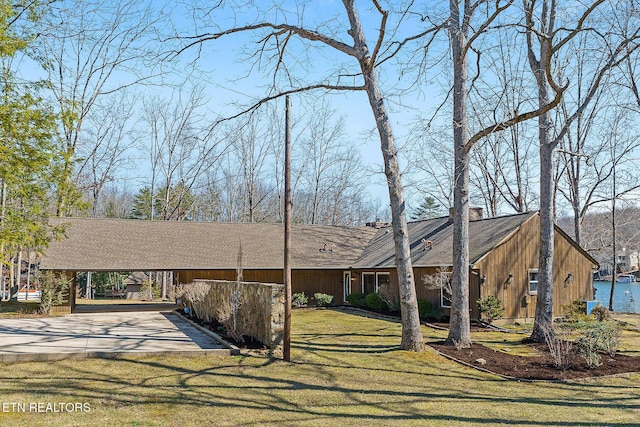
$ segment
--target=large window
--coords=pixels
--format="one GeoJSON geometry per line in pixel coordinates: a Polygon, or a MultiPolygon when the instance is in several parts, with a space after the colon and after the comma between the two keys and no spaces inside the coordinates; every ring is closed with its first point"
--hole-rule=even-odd
{"type": "Polygon", "coordinates": [[[390,273],[386,272],[379,272],[375,273],[371,272],[362,273],[362,292],[366,294],[373,293],[378,293],[382,287],[388,286],[390,282],[390,273]]]}
{"type": "Polygon", "coordinates": [[[375,273],[370,272],[372,273],[362,273],[362,292],[366,294],[376,292],[376,277],[375,273]]]}
{"type": "Polygon", "coordinates": [[[533,295],[537,294],[538,286],[538,269],[530,269],[528,272],[529,294],[533,295]]]}

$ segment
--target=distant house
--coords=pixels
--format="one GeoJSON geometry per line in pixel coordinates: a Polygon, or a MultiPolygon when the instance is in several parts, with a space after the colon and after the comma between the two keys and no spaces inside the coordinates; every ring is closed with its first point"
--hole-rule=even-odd
{"type": "Polygon", "coordinates": [[[135,271],[125,278],[123,282],[126,288],[125,293],[126,299],[140,299],[141,295],[141,289],[143,284],[149,280],[149,277],[147,273],[140,271],[135,271]]]}
{"type": "MultiPolygon", "coordinates": [[[[68,225],[65,239],[52,243],[41,263],[43,269],[66,271],[71,275],[80,271],[173,271],[177,283],[189,283],[195,279],[213,279],[236,280],[240,257],[244,281],[283,283],[283,224],[239,223],[218,223],[93,219],[60,219],[68,225]]],[[[392,229],[388,226],[368,227],[294,225],[292,229],[292,292],[304,292],[309,295],[319,292],[333,295],[335,303],[342,304],[351,292],[375,292],[386,286],[398,292],[392,229]]],[[[536,212],[470,221],[470,305],[472,318],[478,317],[476,300],[493,294],[503,301],[507,318],[516,319],[533,318],[535,311],[539,237],[539,217],[536,212]]],[[[423,277],[450,270],[452,263],[452,223],[447,217],[409,223],[412,259],[418,297],[428,299],[446,312],[449,300],[445,289],[431,289],[423,284],[423,277]]],[[[561,305],[576,300],[589,300],[593,298],[592,271],[598,263],[558,228],[556,229],[554,278],[554,315],[561,315],[561,305]]],[[[70,301],[69,311],[75,303],[70,301]]]]}

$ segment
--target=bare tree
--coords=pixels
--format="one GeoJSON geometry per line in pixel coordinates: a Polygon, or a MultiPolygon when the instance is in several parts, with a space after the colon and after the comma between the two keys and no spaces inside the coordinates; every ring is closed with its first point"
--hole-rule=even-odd
{"type": "Polygon", "coordinates": [[[610,9],[598,14],[592,21],[588,20],[603,8],[604,0],[596,1],[573,15],[566,12],[559,16],[559,7],[554,0],[544,0],[540,2],[525,0],[524,7],[529,63],[537,84],[539,105],[547,105],[553,92],[556,98],[564,93],[569,85],[569,81],[562,86],[554,80],[553,61],[570,56],[573,51],[567,49],[571,41],[579,37],[590,37],[589,45],[601,44],[602,50],[597,54],[604,58],[595,72],[585,94],[574,106],[563,123],[553,123],[552,116],[548,111],[539,116],[540,174],[540,231],[539,280],[534,328],[531,337],[534,342],[545,342],[544,330],[552,330],[553,302],[554,208],[554,152],[576,119],[580,117],[595,97],[601,84],[608,74],[636,50],[639,28],[634,22],[633,14],[623,18],[616,9],[610,9]],[[611,17],[626,20],[621,26],[611,26],[611,17]],[[608,26],[604,32],[594,29],[603,25],[608,26]]]}
{"type": "Polygon", "coordinates": [[[116,180],[118,172],[129,164],[130,158],[128,152],[136,142],[130,124],[133,120],[133,114],[134,102],[125,95],[112,97],[105,105],[95,104],[93,114],[87,118],[84,135],[81,139],[86,140],[77,147],[77,155],[79,162],[77,169],[77,180],[80,189],[90,193],[92,216],[98,216],[99,198],[105,185],[116,180]]]}
{"type": "Polygon", "coordinates": [[[150,199],[151,219],[155,219],[155,210],[161,220],[184,219],[192,201],[192,192],[204,174],[210,172],[212,167],[226,150],[224,141],[211,132],[205,121],[207,112],[204,107],[206,101],[201,88],[197,86],[189,89],[185,87],[177,90],[173,97],[144,99],[142,123],[148,127],[148,140],[142,139],[143,148],[148,152],[150,160],[151,176],[150,199]]]}
{"type": "Polygon", "coordinates": [[[536,108],[526,112],[515,111],[494,122],[470,136],[468,118],[470,111],[468,100],[469,91],[479,74],[479,69],[473,80],[469,80],[469,58],[472,53],[479,54],[473,47],[474,42],[484,35],[508,8],[513,4],[513,0],[501,2],[462,0],[450,2],[450,15],[448,27],[453,65],[453,131],[454,153],[454,179],[453,258],[451,316],[449,333],[447,343],[458,346],[467,347],[471,345],[469,309],[469,233],[468,229],[469,215],[469,170],[470,150],[478,141],[493,133],[507,129],[521,122],[537,117],[555,107],[560,100],[559,96],[554,99],[547,99],[536,108]]]}
{"type": "Polygon", "coordinates": [[[420,351],[424,346],[420,328],[406,219],[406,209],[396,147],[390,119],[382,94],[375,67],[387,35],[388,12],[382,8],[377,0],[371,1],[379,20],[377,24],[377,39],[373,49],[369,47],[354,0],[343,0],[345,17],[348,22],[347,32],[351,39],[350,43],[341,40],[333,28],[338,21],[322,24],[315,29],[304,28],[304,17],[298,16],[301,25],[263,21],[254,21],[245,25],[238,25],[227,30],[192,36],[182,51],[197,47],[201,49],[203,44],[234,34],[249,32],[256,35],[262,47],[253,57],[263,61],[272,58],[274,66],[273,83],[284,80],[290,89],[280,90],[275,87],[272,93],[258,102],[256,106],[283,95],[314,90],[341,91],[364,91],[368,98],[380,139],[389,191],[396,256],[396,263],[401,299],[401,308],[403,329],[401,348],[420,351]],[[357,72],[353,72],[353,64],[345,65],[345,74],[340,71],[317,83],[298,84],[285,60],[290,59],[288,47],[295,41],[306,43],[306,49],[316,48],[328,49],[332,56],[336,55],[336,67],[342,66],[343,54],[357,65],[357,72]],[[355,84],[342,83],[347,77],[351,81],[360,80],[355,84]]]}
{"type": "MultiPolygon", "coordinates": [[[[61,135],[67,160],[62,172],[70,182],[78,171],[74,170],[76,150],[80,144],[89,143],[91,139],[82,139],[83,125],[99,99],[134,85],[146,82],[153,76],[154,68],[151,64],[153,53],[148,42],[162,14],[154,14],[150,7],[133,0],[115,0],[111,2],[80,0],[53,2],[50,12],[44,17],[49,27],[37,39],[36,53],[45,62],[51,89],[61,114],[61,135]]],[[[59,215],[66,214],[78,196],[62,183],[58,191],[57,211],[59,215]]],[[[93,148],[87,147],[83,151],[91,152],[93,148]]]]}

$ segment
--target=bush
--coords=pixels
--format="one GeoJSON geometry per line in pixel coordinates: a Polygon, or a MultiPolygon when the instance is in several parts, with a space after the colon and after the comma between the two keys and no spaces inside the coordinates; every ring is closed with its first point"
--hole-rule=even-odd
{"type": "Polygon", "coordinates": [[[358,307],[363,308],[367,307],[366,296],[364,293],[352,293],[347,296],[347,302],[354,307],[358,307]]]}
{"type": "Polygon", "coordinates": [[[306,306],[308,302],[308,299],[303,291],[300,293],[294,293],[292,296],[292,300],[291,302],[292,306],[297,307],[302,307],[306,306]]]}
{"type": "Polygon", "coordinates": [[[388,309],[391,312],[400,312],[401,310],[400,303],[398,302],[392,302],[391,305],[388,301],[387,303],[388,309]]]}
{"type": "Polygon", "coordinates": [[[377,293],[370,293],[365,296],[367,307],[368,307],[374,310],[380,310],[378,311],[384,310],[388,308],[387,304],[381,296],[377,293]]]}
{"type": "Polygon", "coordinates": [[[591,320],[586,313],[586,301],[577,300],[568,304],[562,305],[564,316],[564,320],[568,322],[574,322],[587,321],[591,320]]]}
{"type": "Polygon", "coordinates": [[[570,331],[566,330],[560,330],[557,332],[551,327],[543,327],[543,334],[555,367],[558,369],[569,369],[571,366],[571,359],[573,344],[570,339],[570,331]]]}
{"type": "Polygon", "coordinates": [[[421,319],[434,318],[436,317],[433,305],[431,301],[424,299],[418,299],[417,302],[418,306],[419,316],[421,319]]]}
{"type": "Polygon", "coordinates": [[[68,301],[65,298],[67,289],[70,287],[70,281],[64,274],[57,274],[51,271],[47,271],[43,272],[39,272],[36,279],[39,285],[41,293],[40,312],[44,314],[51,314],[53,306],[60,305],[68,301]]]}
{"type": "Polygon", "coordinates": [[[480,316],[485,318],[490,325],[494,320],[501,318],[504,314],[504,308],[501,301],[496,296],[490,295],[485,298],[477,300],[478,307],[480,316]]]}
{"type": "Polygon", "coordinates": [[[332,303],[333,299],[333,296],[331,295],[326,294],[322,293],[315,293],[314,295],[314,299],[317,306],[328,306],[332,303]]]}
{"type": "Polygon", "coordinates": [[[609,319],[610,315],[608,309],[599,304],[598,304],[591,310],[591,314],[596,320],[601,322],[606,320],[609,319]]]}
{"type": "Polygon", "coordinates": [[[585,360],[590,368],[595,368],[600,366],[601,357],[599,352],[604,352],[613,357],[617,351],[621,334],[618,323],[614,321],[603,321],[591,324],[576,341],[580,354],[585,360]]]}
{"type": "Polygon", "coordinates": [[[598,352],[599,346],[599,339],[597,331],[594,329],[590,329],[585,331],[583,335],[576,340],[576,344],[578,347],[580,355],[584,358],[589,368],[593,369],[601,365],[601,357],[598,352]]]}

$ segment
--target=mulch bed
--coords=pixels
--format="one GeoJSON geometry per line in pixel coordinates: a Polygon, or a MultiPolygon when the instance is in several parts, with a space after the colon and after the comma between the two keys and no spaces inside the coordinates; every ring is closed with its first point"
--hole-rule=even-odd
{"type": "Polygon", "coordinates": [[[546,344],[528,343],[522,343],[534,348],[540,352],[541,356],[520,356],[498,351],[476,343],[472,344],[470,348],[464,349],[457,349],[453,346],[446,346],[443,341],[427,343],[441,353],[460,362],[506,377],[527,380],[567,380],[605,376],[635,372],[640,372],[640,358],[617,354],[613,357],[602,353],[601,366],[593,369],[589,368],[584,360],[575,349],[572,353],[571,369],[556,369],[546,344]],[[478,363],[478,359],[484,359],[485,364],[478,363]]]}
{"type": "Polygon", "coordinates": [[[262,343],[247,336],[243,336],[242,342],[238,341],[232,337],[226,334],[225,328],[217,320],[209,321],[204,321],[201,319],[196,317],[192,317],[185,313],[183,309],[175,310],[186,318],[199,325],[204,328],[208,329],[218,335],[227,342],[237,347],[242,350],[246,349],[253,350],[265,350],[268,348],[262,343]]]}

